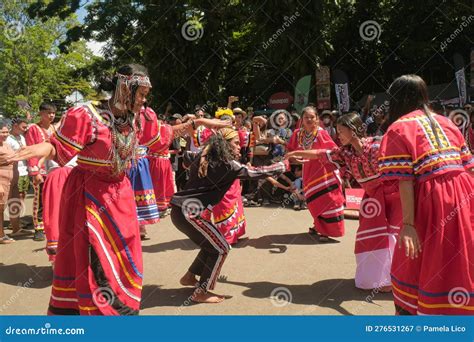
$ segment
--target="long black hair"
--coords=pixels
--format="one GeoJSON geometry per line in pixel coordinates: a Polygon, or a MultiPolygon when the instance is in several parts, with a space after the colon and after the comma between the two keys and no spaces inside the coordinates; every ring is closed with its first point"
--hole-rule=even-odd
{"type": "Polygon", "coordinates": [[[207,176],[207,171],[209,167],[216,168],[225,164],[229,165],[235,158],[232,152],[232,148],[229,141],[224,138],[221,134],[213,134],[209,139],[204,146],[203,151],[201,155],[199,170],[199,177],[203,177],[207,176]]]}
{"type": "Polygon", "coordinates": [[[339,125],[346,127],[353,131],[356,136],[360,139],[365,137],[366,135],[366,128],[361,118],[358,114],[354,113],[347,113],[349,114],[345,114],[338,118],[336,124],[339,125]]]}
{"type": "Polygon", "coordinates": [[[394,80],[388,90],[389,100],[390,100],[389,109],[389,124],[391,124],[397,120],[402,116],[416,110],[422,110],[429,120],[431,128],[433,132],[439,147],[442,147],[437,131],[437,125],[429,107],[429,99],[427,86],[424,80],[418,75],[409,74],[401,76],[394,80]]]}

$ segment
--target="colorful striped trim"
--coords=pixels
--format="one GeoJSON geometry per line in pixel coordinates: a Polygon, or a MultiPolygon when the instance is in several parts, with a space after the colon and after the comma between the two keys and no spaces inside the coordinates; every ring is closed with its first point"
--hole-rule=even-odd
{"type": "Polygon", "coordinates": [[[318,178],[313,180],[304,187],[305,191],[314,184],[324,179],[327,179],[333,176],[333,172],[329,172],[318,178]]]}
{"type": "MultiPolygon", "coordinates": [[[[136,288],[141,290],[143,288],[138,284],[136,283],[130,275],[124,263],[120,252],[109,230],[104,223],[100,217],[99,214],[94,211],[90,206],[86,206],[86,210],[92,214],[98,222],[105,233],[113,249],[121,267],[125,275],[129,281],[132,286],[136,288]]],[[[101,241],[99,241],[104,250],[104,253],[108,256],[108,252],[107,252],[99,234],[95,230],[92,224],[88,221],[88,225],[91,230],[93,230],[97,237],[101,241]]],[[[112,269],[114,269],[113,262],[108,258],[111,265],[112,269]]],[[[121,284],[120,280],[118,278],[117,281],[121,284]]],[[[116,273],[114,270],[114,274],[116,273]]]]}
{"type": "Polygon", "coordinates": [[[381,157],[378,158],[379,161],[383,160],[392,159],[400,159],[405,160],[405,159],[410,162],[412,162],[412,157],[413,156],[404,154],[405,155],[392,155],[381,157]]]}
{"type": "MultiPolygon", "coordinates": [[[[452,157],[450,158],[446,156],[447,157],[438,160],[432,161],[432,162],[422,166],[419,169],[415,169],[415,174],[418,175],[422,175],[424,169],[431,167],[437,164],[439,164],[450,161],[459,161],[460,165],[461,163],[461,159],[459,155],[458,156],[452,157]]],[[[451,165],[455,165],[457,164],[453,164],[451,165]]]]}
{"type": "Polygon", "coordinates": [[[76,288],[70,288],[58,287],[54,285],[53,284],[52,288],[57,291],[69,292],[73,292],[76,291],[76,288]]]}
{"type": "Polygon", "coordinates": [[[111,165],[111,161],[95,159],[90,158],[82,156],[78,156],[77,161],[77,163],[79,163],[96,166],[102,167],[106,167],[111,165]]]}
{"type": "Polygon", "coordinates": [[[92,311],[99,310],[98,307],[94,306],[88,307],[90,306],[79,306],[79,309],[83,311],[92,311]]]}
{"type": "Polygon", "coordinates": [[[93,197],[90,193],[86,192],[85,194],[87,198],[91,200],[98,208],[104,208],[103,212],[107,217],[112,224],[112,225],[120,239],[122,243],[127,256],[132,267],[135,273],[142,279],[143,279],[143,275],[138,269],[132,257],[129,249],[123,236],[114,220],[105,207],[101,205],[99,201],[93,197]]]}
{"type": "Polygon", "coordinates": [[[447,169],[457,169],[464,170],[464,166],[460,164],[451,164],[449,165],[445,165],[438,168],[432,170],[432,171],[419,175],[416,176],[417,179],[423,179],[423,178],[439,172],[440,171],[447,169]]]}
{"type": "Polygon", "coordinates": [[[417,164],[420,160],[424,158],[428,155],[433,154],[440,154],[440,152],[452,151],[456,151],[459,152],[460,150],[460,148],[453,146],[448,147],[439,149],[435,149],[428,151],[424,153],[415,160],[412,162],[415,164],[417,164]]]}
{"type": "Polygon", "coordinates": [[[74,150],[78,152],[83,151],[81,150],[85,147],[74,141],[64,136],[59,132],[61,131],[57,131],[53,133],[57,140],[58,140],[65,145],[74,150]]]}

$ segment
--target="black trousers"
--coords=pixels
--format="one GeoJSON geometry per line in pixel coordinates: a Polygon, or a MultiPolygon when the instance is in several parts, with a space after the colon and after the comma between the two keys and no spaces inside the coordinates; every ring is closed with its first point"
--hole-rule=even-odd
{"type": "Polygon", "coordinates": [[[43,192],[44,182],[36,185],[33,183],[34,192],[33,207],[33,219],[34,229],[37,230],[44,230],[43,215],[43,192]]]}
{"type": "Polygon", "coordinates": [[[173,223],[178,229],[192,240],[200,249],[200,251],[189,269],[190,272],[200,277],[199,282],[199,286],[206,291],[214,289],[218,277],[223,264],[229,252],[230,248],[224,237],[210,221],[203,219],[200,215],[195,216],[187,214],[178,206],[172,205],[171,215],[171,219],[173,223]]]}

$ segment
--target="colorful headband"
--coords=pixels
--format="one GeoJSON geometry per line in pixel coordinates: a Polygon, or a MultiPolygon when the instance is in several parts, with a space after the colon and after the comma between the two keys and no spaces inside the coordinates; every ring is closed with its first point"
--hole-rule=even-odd
{"type": "Polygon", "coordinates": [[[229,128],[223,128],[219,130],[219,132],[222,136],[223,138],[227,140],[231,140],[236,137],[238,136],[238,132],[236,130],[229,128]]]}
{"type": "MultiPolygon", "coordinates": [[[[124,110],[127,108],[126,104],[126,100],[122,93],[122,85],[125,85],[131,93],[131,86],[142,86],[151,88],[152,86],[150,80],[148,76],[132,74],[133,75],[125,75],[118,73],[114,76],[117,77],[117,82],[113,102],[115,107],[120,110],[124,110]]],[[[132,98],[131,100],[133,103],[135,94],[131,94],[132,98]]]]}
{"type": "Polygon", "coordinates": [[[217,111],[215,113],[215,118],[219,118],[218,119],[222,116],[225,115],[232,116],[230,117],[234,118],[234,115],[232,110],[227,108],[221,108],[219,107],[217,111]]]}
{"type": "Polygon", "coordinates": [[[125,75],[117,73],[115,76],[117,77],[119,81],[124,82],[128,86],[132,85],[133,84],[138,84],[139,86],[152,87],[150,80],[148,76],[140,75],[134,75],[136,74],[130,75],[125,75]]]}

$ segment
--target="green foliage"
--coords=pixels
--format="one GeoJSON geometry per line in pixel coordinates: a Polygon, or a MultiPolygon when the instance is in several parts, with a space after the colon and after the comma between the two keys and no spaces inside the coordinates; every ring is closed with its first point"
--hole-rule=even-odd
{"type": "Polygon", "coordinates": [[[0,108],[5,116],[23,115],[26,113],[17,106],[17,100],[23,100],[30,104],[34,113],[42,101],[53,101],[60,109],[69,106],[63,100],[75,90],[79,91],[85,96],[89,96],[94,92],[91,86],[90,79],[81,76],[81,70],[88,68],[96,59],[86,47],[85,41],[81,40],[71,43],[67,52],[61,54],[59,47],[69,30],[77,26],[78,22],[74,15],[69,16],[63,20],[57,17],[53,17],[40,21],[36,18],[29,18],[26,14],[28,0],[7,2],[0,12],[0,27],[3,33],[0,37],[0,42],[2,49],[0,56],[0,84],[2,85],[0,93],[0,108]]]}
{"type": "MultiPolygon", "coordinates": [[[[416,1],[390,0],[268,0],[264,1],[244,0],[190,0],[186,1],[158,0],[91,0],[86,4],[88,14],[83,25],[68,21],[81,3],[77,0],[42,0],[27,7],[31,18],[41,17],[45,25],[40,28],[31,27],[31,35],[42,43],[18,41],[26,51],[6,52],[22,60],[21,70],[15,71],[8,81],[15,85],[9,99],[2,100],[10,109],[17,96],[26,97],[34,102],[39,95],[65,94],[66,89],[76,89],[116,67],[129,62],[144,64],[149,68],[153,84],[152,106],[163,111],[169,102],[173,102],[173,111],[185,111],[205,102],[225,104],[228,95],[240,95],[243,105],[257,106],[265,103],[269,95],[278,90],[292,93],[297,80],[307,74],[313,75],[318,65],[328,65],[333,69],[341,69],[349,75],[351,96],[354,102],[367,93],[384,91],[393,78],[403,73],[418,73],[430,83],[452,82],[454,75],[452,55],[459,52],[468,61],[474,33],[474,20],[470,20],[449,44],[442,48],[441,44],[474,14],[471,0],[424,0],[422,4],[416,1]],[[107,42],[103,60],[83,58],[81,39],[107,42]],[[61,76],[50,74],[47,59],[28,57],[33,52],[50,53],[52,47],[61,49],[60,59],[54,61],[55,70],[61,70],[61,76]],[[377,39],[362,39],[359,29],[366,21],[376,21],[381,31],[377,39]],[[32,65],[35,69],[34,75],[41,75],[41,80],[47,79],[46,84],[36,81],[33,95],[27,86],[32,65]],[[66,66],[72,63],[80,80],[74,84],[66,66]],[[51,83],[67,82],[67,87],[55,88],[51,83]],[[62,33],[61,38],[53,40],[55,29],[62,33]],[[54,93],[43,91],[42,87],[54,89],[54,93]],[[63,22],[58,21],[57,16],[64,18],[63,22]]],[[[10,65],[15,70],[20,66],[10,65]]]]}

